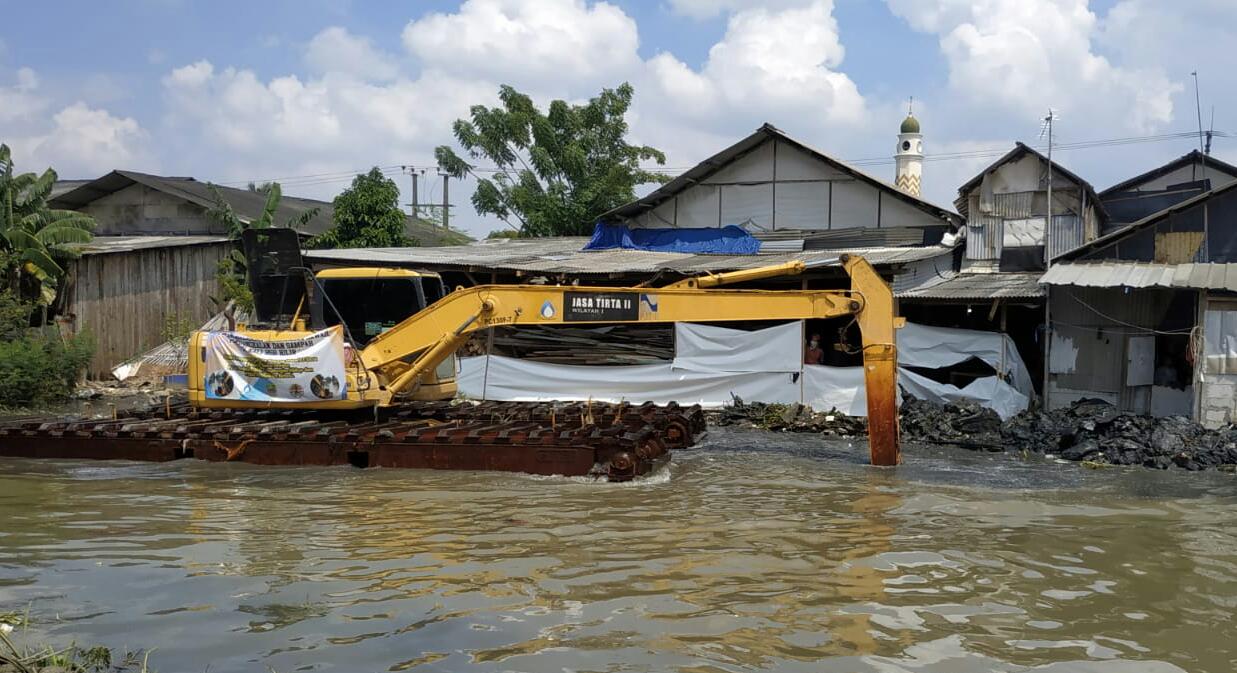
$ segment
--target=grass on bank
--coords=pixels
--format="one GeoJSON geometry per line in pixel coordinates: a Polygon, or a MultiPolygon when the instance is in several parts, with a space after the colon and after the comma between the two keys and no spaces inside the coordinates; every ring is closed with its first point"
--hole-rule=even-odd
{"type": "Polygon", "coordinates": [[[29,615],[13,612],[1,612],[0,617],[0,673],[102,673],[111,671],[117,673],[152,673],[148,667],[149,651],[125,652],[122,658],[114,661],[112,649],[103,646],[81,647],[75,644],[66,648],[58,649],[45,645],[31,647],[16,644],[12,634],[17,629],[29,626],[29,615]]]}

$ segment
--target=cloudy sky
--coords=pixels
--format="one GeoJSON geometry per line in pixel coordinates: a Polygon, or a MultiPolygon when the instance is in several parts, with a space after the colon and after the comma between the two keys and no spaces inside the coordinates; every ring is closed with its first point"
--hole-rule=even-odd
{"type": "MultiPolygon", "coordinates": [[[[580,0],[485,0],[368,3],[325,0],[226,1],[131,0],[13,4],[0,28],[0,140],[13,147],[21,170],[54,166],[64,178],[95,177],[117,167],[231,184],[280,178],[287,193],[329,199],[359,170],[380,165],[406,187],[399,165],[432,166],[432,148],[452,141],[449,125],[475,103],[495,103],[497,86],[506,82],[544,102],[558,97],[578,101],[627,80],[637,89],[630,120],[632,140],[666,150],[669,172],[683,170],[767,122],[838,158],[854,161],[877,176],[892,180],[895,134],[911,95],[926,138],[925,196],[948,206],[958,185],[1018,139],[1036,145],[1047,108],[1056,109],[1060,160],[1101,188],[1197,147],[1197,138],[1172,137],[1198,128],[1191,70],[1199,72],[1204,125],[1237,136],[1237,73],[1230,47],[1237,42],[1237,3],[1232,0],[664,0],[599,2],[580,0]]],[[[458,223],[477,236],[500,225],[472,214],[466,183],[451,191],[458,223]]],[[[1237,162],[1237,137],[1216,139],[1215,155],[1237,162]]]]}

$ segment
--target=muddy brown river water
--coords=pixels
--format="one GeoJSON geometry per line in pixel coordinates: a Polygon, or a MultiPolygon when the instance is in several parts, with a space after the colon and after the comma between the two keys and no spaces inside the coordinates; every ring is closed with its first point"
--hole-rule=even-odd
{"type": "Polygon", "coordinates": [[[29,639],[154,648],[150,664],[159,671],[749,671],[969,673],[982,671],[1229,672],[1237,666],[1237,480],[1231,475],[1123,469],[1087,470],[1078,466],[912,446],[901,469],[881,470],[863,466],[864,445],[758,432],[714,430],[699,449],[677,452],[670,467],[633,484],[607,484],[507,474],[267,467],[187,461],[157,464],[0,460],[0,610],[30,610],[29,639]]]}

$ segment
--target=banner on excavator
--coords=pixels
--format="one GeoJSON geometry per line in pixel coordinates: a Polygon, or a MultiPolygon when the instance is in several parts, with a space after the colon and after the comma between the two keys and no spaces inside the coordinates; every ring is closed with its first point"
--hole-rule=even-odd
{"type": "Polygon", "coordinates": [[[337,326],[291,340],[257,339],[238,332],[212,332],[207,335],[205,350],[206,371],[204,385],[207,398],[287,403],[328,401],[346,399],[347,386],[344,343],[342,327],[337,326]]]}

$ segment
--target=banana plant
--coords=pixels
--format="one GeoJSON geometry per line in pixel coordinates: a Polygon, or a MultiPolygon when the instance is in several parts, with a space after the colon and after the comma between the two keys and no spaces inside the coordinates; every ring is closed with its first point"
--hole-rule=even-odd
{"type": "Polygon", "coordinates": [[[40,175],[33,173],[15,173],[10,147],[0,144],[0,248],[13,263],[5,271],[7,284],[15,289],[33,288],[36,301],[43,306],[51,305],[55,298],[57,289],[65,274],[65,262],[79,256],[81,246],[92,241],[95,223],[92,217],[75,211],[48,208],[47,201],[58,175],[50,167],[40,175]]]}

